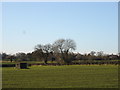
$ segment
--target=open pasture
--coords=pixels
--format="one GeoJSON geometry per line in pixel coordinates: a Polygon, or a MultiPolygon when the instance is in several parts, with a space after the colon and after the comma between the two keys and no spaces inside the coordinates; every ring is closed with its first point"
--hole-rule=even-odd
{"type": "Polygon", "coordinates": [[[16,69],[15,67],[5,68],[7,67],[2,68],[2,76],[3,74],[2,80],[2,84],[3,88],[118,88],[118,66],[116,65],[64,65],[62,66],[32,66],[28,68],[30,69],[16,69]]]}

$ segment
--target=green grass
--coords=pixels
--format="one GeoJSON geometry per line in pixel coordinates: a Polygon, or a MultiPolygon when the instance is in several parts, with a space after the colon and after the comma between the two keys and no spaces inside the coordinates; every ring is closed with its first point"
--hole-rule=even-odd
{"type": "Polygon", "coordinates": [[[33,66],[29,68],[31,69],[25,69],[7,68],[3,68],[3,81],[2,79],[3,88],[118,88],[118,66],[116,65],[80,65],[68,65],[70,66],[65,65],[63,66],[33,66]]]}

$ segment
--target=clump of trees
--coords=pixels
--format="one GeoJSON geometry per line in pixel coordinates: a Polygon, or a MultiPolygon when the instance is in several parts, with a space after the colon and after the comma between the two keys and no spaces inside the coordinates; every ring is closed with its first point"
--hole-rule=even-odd
{"type": "Polygon", "coordinates": [[[69,53],[76,49],[76,45],[74,41],[75,40],[67,39],[58,39],[60,40],[56,40],[53,44],[49,44],[43,45],[39,44],[36,46],[35,47],[35,52],[39,53],[37,54],[39,55],[36,55],[41,57],[41,55],[46,65],[49,58],[50,57],[51,57],[53,61],[53,57],[57,56],[56,57],[60,60],[65,61],[63,62],[68,64],[71,63],[72,59],[70,54],[69,53]]]}
{"type": "Polygon", "coordinates": [[[74,63],[93,63],[97,61],[98,62],[103,62],[105,61],[110,62],[112,60],[120,60],[120,53],[116,54],[118,55],[110,54],[106,54],[102,51],[98,52],[92,51],[90,53],[86,54],[75,53],[73,52],[76,48],[76,44],[74,40],[70,39],[60,39],[56,40],[53,44],[46,44],[44,45],[40,44],[36,45],[34,51],[31,53],[16,53],[15,55],[11,55],[4,53],[0,54],[0,57],[1,55],[3,61],[8,61],[12,62],[19,61],[42,61],[45,63],[43,64],[48,64],[48,60],[49,61],[53,62],[54,61],[58,63],[59,64],[69,64],[67,65],[74,63]]]}

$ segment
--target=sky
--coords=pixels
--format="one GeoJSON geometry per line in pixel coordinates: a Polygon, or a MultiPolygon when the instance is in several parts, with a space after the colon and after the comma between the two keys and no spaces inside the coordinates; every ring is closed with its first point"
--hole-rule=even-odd
{"type": "Polygon", "coordinates": [[[116,2],[4,2],[2,5],[2,52],[4,52],[10,54],[14,54],[20,52],[24,52],[26,53],[34,51],[34,47],[38,44],[46,44],[50,43],[51,45],[55,41],[62,38],[65,39],[71,39],[75,41],[76,43],[77,48],[74,52],[84,53],[88,53],[92,51],[102,51],[105,53],[118,53],[118,3],[116,2]]]}

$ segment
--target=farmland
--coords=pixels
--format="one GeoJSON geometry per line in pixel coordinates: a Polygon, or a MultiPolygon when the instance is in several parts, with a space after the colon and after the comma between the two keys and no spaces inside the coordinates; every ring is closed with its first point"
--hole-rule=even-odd
{"type": "Polygon", "coordinates": [[[5,67],[2,69],[3,73],[2,84],[3,88],[117,88],[118,86],[118,65],[71,65],[53,66],[46,66],[34,65],[30,67],[28,68],[30,69],[18,69],[14,67],[5,68],[7,67],[5,67]]]}

